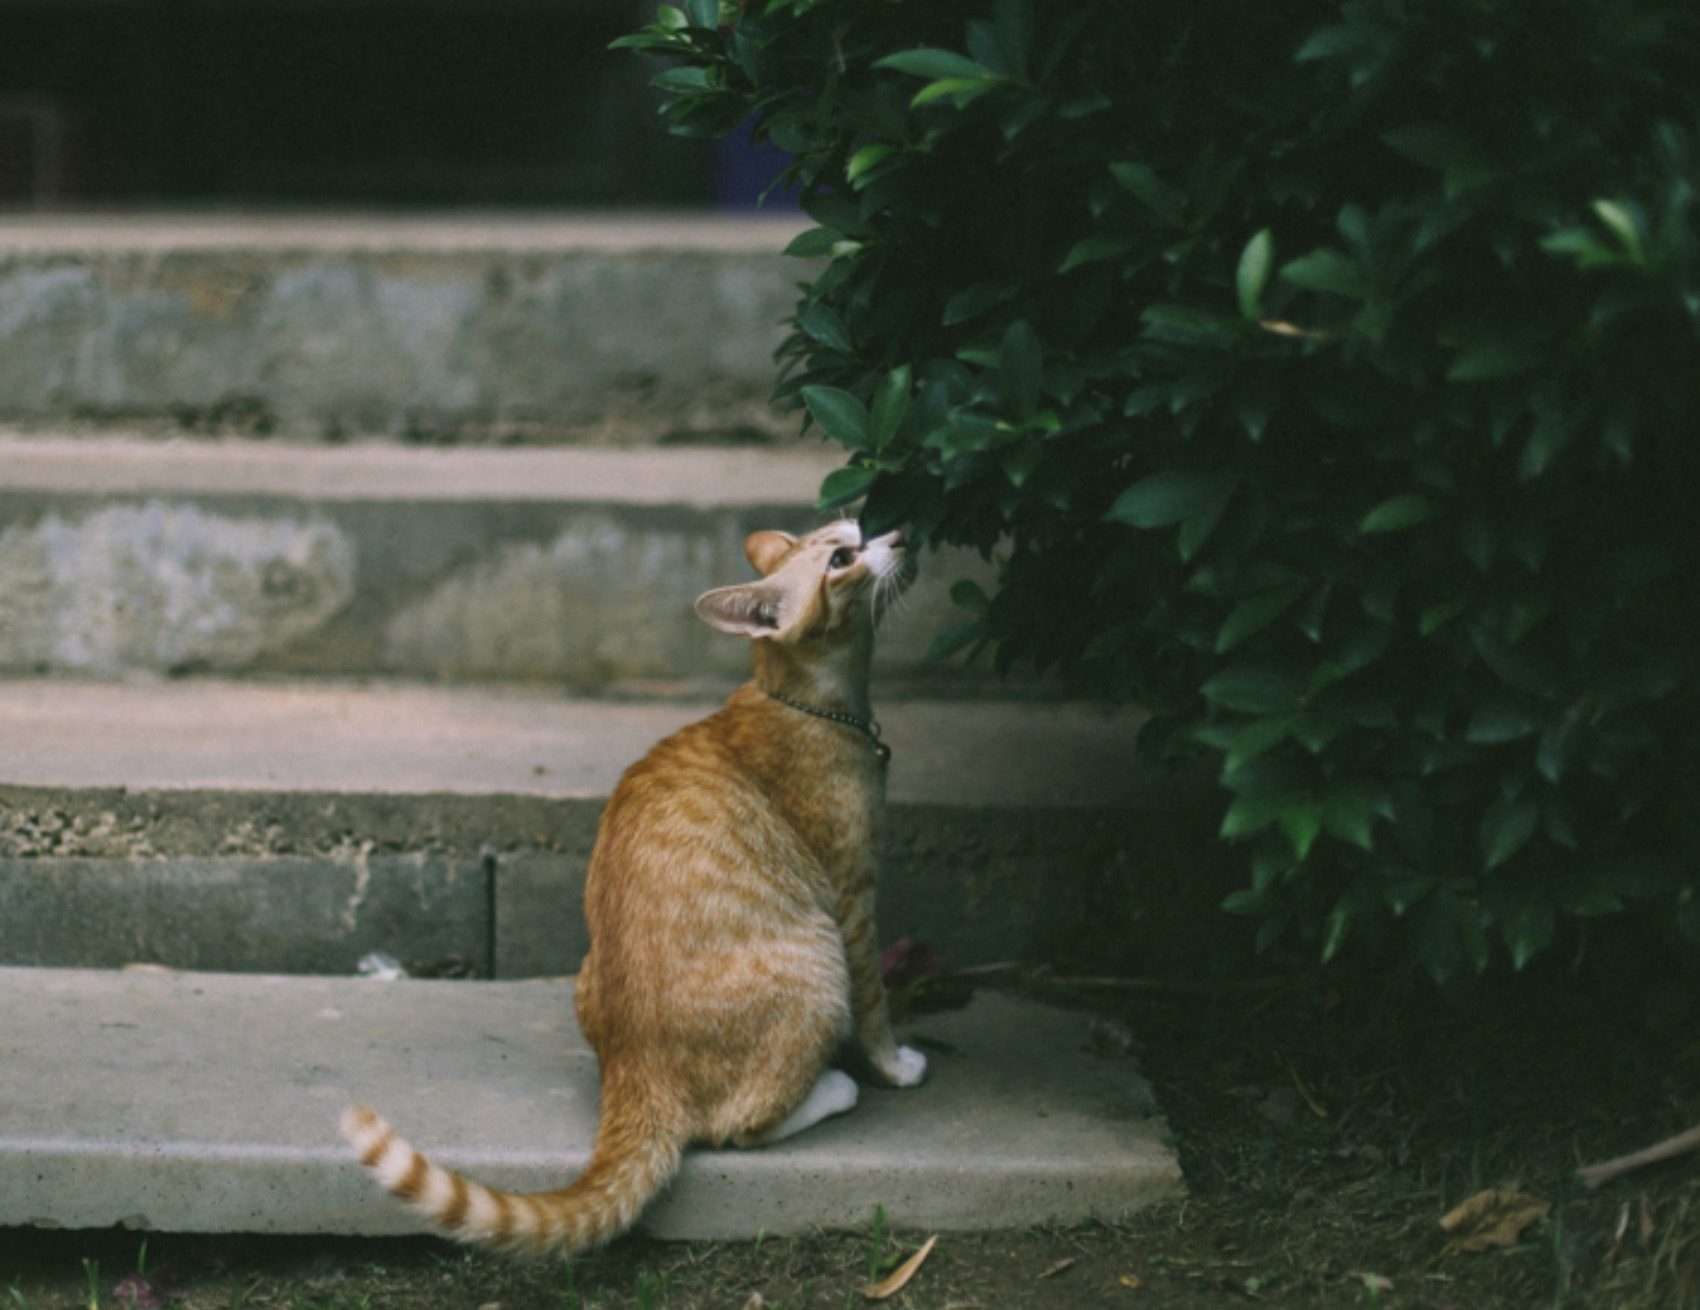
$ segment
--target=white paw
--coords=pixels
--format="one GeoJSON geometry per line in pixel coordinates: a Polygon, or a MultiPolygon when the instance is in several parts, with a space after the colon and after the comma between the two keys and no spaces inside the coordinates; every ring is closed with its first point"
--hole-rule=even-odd
{"type": "Polygon", "coordinates": [[[896,1052],[896,1059],[880,1071],[895,1086],[905,1088],[913,1087],[921,1083],[927,1072],[927,1059],[921,1052],[908,1047],[899,1047],[896,1052]]]}
{"type": "Polygon", "coordinates": [[[821,1075],[802,1101],[781,1123],[770,1129],[753,1144],[758,1145],[771,1145],[804,1131],[827,1118],[853,1109],[858,1100],[859,1089],[854,1079],[842,1070],[826,1069],[821,1075]]]}
{"type": "Polygon", "coordinates": [[[860,1090],[855,1081],[849,1074],[837,1069],[828,1069],[823,1072],[806,1100],[819,1108],[821,1118],[847,1112],[856,1106],[860,1090]]]}

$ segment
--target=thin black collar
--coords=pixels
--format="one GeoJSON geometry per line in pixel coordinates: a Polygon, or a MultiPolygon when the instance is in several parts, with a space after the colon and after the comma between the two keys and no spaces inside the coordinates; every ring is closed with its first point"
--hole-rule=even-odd
{"type": "Polygon", "coordinates": [[[794,699],[776,691],[766,690],[765,695],[789,707],[816,717],[850,726],[858,731],[872,743],[877,757],[882,766],[888,764],[891,756],[891,748],[881,740],[881,730],[876,720],[864,719],[844,711],[833,710],[811,705],[794,699]]]}

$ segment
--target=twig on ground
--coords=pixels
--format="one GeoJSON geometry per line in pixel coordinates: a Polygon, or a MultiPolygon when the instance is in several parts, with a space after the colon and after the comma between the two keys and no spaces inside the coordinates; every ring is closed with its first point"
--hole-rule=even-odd
{"type": "Polygon", "coordinates": [[[1687,1152],[1700,1149],[1700,1124],[1693,1128],[1639,1151],[1578,1169],[1578,1177],[1587,1188],[1594,1189],[1622,1174],[1648,1165],[1670,1159],[1687,1152]]]}

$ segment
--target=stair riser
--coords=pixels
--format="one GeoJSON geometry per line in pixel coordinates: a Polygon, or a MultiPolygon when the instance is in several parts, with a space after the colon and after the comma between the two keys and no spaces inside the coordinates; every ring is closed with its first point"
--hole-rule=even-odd
{"type": "Polygon", "coordinates": [[[0,257],[0,416],[42,422],[76,416],[156,417],[207,430],[336,438],[371,432],[450,440],[518,433],[550,439],[588,428],[598,440],[644,442],[664,432],[771,426],[764,402],[775,378],[773,359],[804,265],[772,252],[503,249],[330,250],[240,249],[137,251],[41,251],[0,257]]]}
{"type": "MultiPolygon", "coordinates": [[[[740,679],[748,675],[748,646],[706,626],[691,608],[702,591],[752,577],[741,546],[749,532],[774,526],[806,531],[818,518],[794,505],[698,507],[677,505],[471,500],[300,501],[252,496],[80,495],[45,492],[0,497],[0,672],[109,676],[132,671],[404,676],[408,678],[547,682],[582,688],[629,680],[740,679]]],[[[950,585],[967,574],[989,582],[987,567],[970,554],[931,555],[879,647],[878,676],[959,676],[959,667],[927,664],[926,649],[939,629],[966,616],[948,600],[950,585]]]]}
{"type": "MultiPolygon", "coordinates": [[[[138,963],[212,971],[352,975],[364,954],[380,950],[414,966],[464,959],[482,976],[515,979],[574,974],[589,946],[580,903],[602,801],[525,798],[384,798],[146,793],[87,799],[79,832],[43,838],[40,849],[115,851],[105,859],[84,854],[0,857],[0,965],[113,968],[138,963]],[[240,849],[283,834],[299,854],[127,854],[126,815],[194,808],[224,817],[224,845],[240,849]],[[423,850],[375,850],[367,832],[441,834],[423,850]],[[480,831],[489,837],[485,850],[467,848],[480,831]],[[330,815],[318,825],[295,822],[308,814],[330,815]]],[[[1181,913],[1205,913],[1223,888],[1224,861],[1205,845],[1213,820],[1207,799],[1173,797],[1164,808],[1075,809],[893,804],[882,853],[879,917],[884,942],[906,937],[929,944],[953,969],[1079,952],[1086,939],[1112,930],[1128,934],[1117,946],[1148,961],[1163,958],[1163,922],[1181,913]]],[[[0,797],[12,818],[55,813],[18,788],[0,797]]]]}

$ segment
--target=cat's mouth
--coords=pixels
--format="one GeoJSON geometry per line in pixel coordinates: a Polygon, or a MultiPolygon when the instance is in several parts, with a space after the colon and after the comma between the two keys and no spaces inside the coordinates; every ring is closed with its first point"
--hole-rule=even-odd
{"type": "Polygon", "coordinates": [[[914,579],[918,568],[900,531],[894,531],[864,543],[861,554],[868,568],[872,586],[871,609],[876,623],[883,619],[898,603],[903,593],[914,579]]]}

